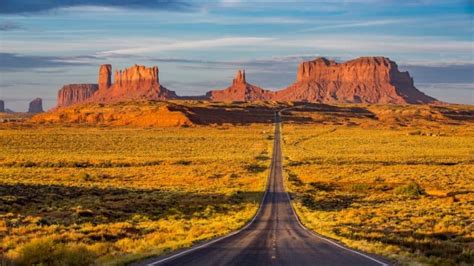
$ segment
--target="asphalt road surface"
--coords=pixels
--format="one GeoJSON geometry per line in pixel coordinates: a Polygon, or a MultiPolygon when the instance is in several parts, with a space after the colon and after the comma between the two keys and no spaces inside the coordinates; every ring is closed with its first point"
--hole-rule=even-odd
{"type": "Polygon", "coordinates": [[[301,225],[290,204],[289,197],[284,188],[282,170],[282,156],[280,138],[280,118],[278,113],[275,117],[275,134],[270,176],[268,182],[268,186],[263,201],[255,218],[244,228],[227,236],[167,257],[146,260],[138,264],[146,265],[285,265],[387,265],[387,260],[349,249],[313,233],[308,230],[301,225]]]}

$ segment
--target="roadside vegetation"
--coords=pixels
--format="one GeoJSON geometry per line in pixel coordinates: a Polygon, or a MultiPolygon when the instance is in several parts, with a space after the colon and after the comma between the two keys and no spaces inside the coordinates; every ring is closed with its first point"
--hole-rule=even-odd
{"type": "Polygon", "coordinates": [[[0,244],[1,264],[33,265],[120,264],[190,246],[195,243],[228,233],[243,226],[256,212],[267,177],[272,142],[268,137],[273,129],[271,124],[246,126],[207,126],[184,128],[157,128],[153,129],[98,127],[43,127],[38,125],[20,129],[4,128],[0,130],[0,244]]]}
{"type": "MultiPolygon", "coordinates": [[[[452,123],[438,123],[429,118],[413,117],[418,125],[411,126],[407,116],[401,123],[400,116],[381,117],[376,120],[368,118],[345,123],[333,124],[321,122],[306,125],[284,124],[282,132],[286,182],[298,214],[307,227],[321,234],[340,241],[353,248],[386,256],[404,264],[457,265],[474,265],[474,215],[473,211],[474,193],[474,126],[467,121],[452,123]],[[381,123],[390,121],[389,125],[381,123]]],[[[401,114],[404,108],[399,108],[394,112],[401,114]]],[[[407,111],[413,109],[416,114],[415,107],[408,107],[407,111]]]]}

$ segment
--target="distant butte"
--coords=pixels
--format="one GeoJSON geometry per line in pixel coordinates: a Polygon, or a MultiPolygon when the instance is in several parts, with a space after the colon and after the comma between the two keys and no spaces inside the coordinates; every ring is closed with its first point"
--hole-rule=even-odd
{"type": "Polygon", "coordinates": [[[435,99],[424,94],[415,88],[413,80],[408,72],[400,72],[396,63],[385,57],[362,57],[357,59],[348,61],[343,63],[339,63],[325,58],[318,58],[312,61],[304,62],[299,65],[297,76],[295,83],[283,90],[276,92],[274,99],[282,101],[299,101],[333,103],[378,103],[401,104],[420,104],[437,102],[435,99]]]}
{"type": "Polygon", "coordinates": [[[42,101],[42,99],[40,98],[34,98],[29,104],[29,105],[28,113],[32,113],[34,114],[43,112],[42,101]]]}
{"type": "Polygon", "coordinates": [[[73,84],[65,85],[58,93],[58,107],[63,107],[75,104],[88,102],[101,103],[107,103],[132,100],[165,100],[178,98],[175,92],[168,90],[159,84],[159,72],[158,67],[154,66],[149,68],[141,65],[136,65],[124,70],[116,70],[114,77],[114,83],[111,82],[112,78],[112,67],[110,64],[100,65],[99,72],[98,84],[73,84]]]}
{"type": "Polygon", "coordinates": [[[112,68],[110,64],[100,65],[98,84],[75,84],[65,85],[58,93],[58,107],[62,107],[85,102],[102,103],[135,100],[155,100],[188,99],[219,101],[277,101],[339,103],[372,103],[395,104],[423,104],[439,102],[415,88],[413,80],[408,72],[400,72],[396,63],[385,57],[363,57],[341,63],[321,57],[311,61],[303,62],[299,65],[295,82],[287,88],[277,91],[267,90],[247,82],[245,70],[238,70],[230,86],[221,90],[212,90],[201,96],[178,97],[175,92],[162,86],[159,81],[159,67],[148,67],[136,65],[124,70],[116,70],[112,84],[112,68]]]}
{"type": "Polygon", "coordinates": [[[233,80],[232,85],[227,88],[223,90],[214,90],[207,92],[206,96],[209,100],[216,101],[263,101],[270,100],[272,96],[272,92],[253,85],[246,82],[245,71],[243,70],[238,70],[236,75],[233,80]]]}

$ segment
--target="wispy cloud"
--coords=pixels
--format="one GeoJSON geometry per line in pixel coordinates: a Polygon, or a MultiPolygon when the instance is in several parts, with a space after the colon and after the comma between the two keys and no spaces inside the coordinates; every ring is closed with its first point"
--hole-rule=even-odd
{"type": "Polygon", "coordinates": [[[0,61],[2,62],[0,65],[0,71],[7,72],[22,70],[27,69],[43,68],[48,67],[60,67],[78,65],[87,65],[89,62],[80,61],[81,56],[76,59],[78,60],[73,60],[73,57],[42,56],[34,56],[22,55],[6,53],[0,53],[0,61]]]}
{"type": "Polygon", "coordinates": [[[3,21],[1,22],[0,23],[0,31],[8,31],[19,30],[24,28],[23,26],[15,22],[11,21],[3,21]]]}
{"type": "Polygon", "coordinates": [[[106,51],[99,53],[99,55],[118,54],[140,54],[154,52],[172,51],[187,50],[197,50],[224,47],[252,46],[265,44],[274,40],[273,38],[259,37],[230,37],[226,38],[222,38],[199,40],[184,40],[165,43],[161,41],[152,42],[145,46],[137,47],[135,46],[130,48],[122,49],[118,49],[106,51]]]}
{"type": "Polygon", "coordinates": [[[61,8],[66,8],[81,7],[85,6],[90,8],[101,7],[139,9],[155,9],[179,11],[187,11],[192,9],[194,7],[188,2],[184,2],[180,0],[151,0],[147,1],[135,0],[59,0],[52,1],[32,0],[2,0],[0,3],[0,13],[5,14],[30,13],[46,11],[61,8]]]}
{"type": "Polygon", "coordinates": [[[310,32],[322,30],[332,29],[353,28],[368,27],[385,25],[394,24],[401,24],[410,23],[414,21],[415,20],[403,19],[380,19],[382,20],[362,21],[363,22],[357,21],[353,21],[347,22],[340,24],[335,24],[323,25],[315,27],[308,28],[300,30],[300,32],[310,32]]]}

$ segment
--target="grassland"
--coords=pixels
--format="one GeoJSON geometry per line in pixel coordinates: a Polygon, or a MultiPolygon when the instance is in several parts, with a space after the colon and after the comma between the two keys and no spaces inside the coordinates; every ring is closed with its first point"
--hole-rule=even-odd
{"type": "Polygon", "coordinates": [[[134,128],[68,127],[32,125],[16,129],[5,127],[0,130],[0,251],[2,264],[28,265],[42,263],[48,265],[68,265],[93,263],[106,264],[122,264],[140,258],[161,254],[230,232],[244,225],[255,213],[264,188],[270,158],[272,125],[266,124],[247,126],[206,126],[186,128],[146,129],[134,128]]]}
{"type": "MultiPolygon", "coordinates": [[[[413,107],[394,109],[395,115],[384,117],[379,115],[369,118],[344,119],[330,123],[325,119],[304,125],[283,124],[283,151],[285,162],[286,187],[290,190],[298,214],[306,226],[319,233],[338,240],[353,248],[387,256],[403,264],[474,265],[474,126],[470,123],[449,120],[444,117],[440,118],[444,123],[437,122],[431,117],[419,117],[420,111],[413,107]],[[403,116],[407,111],[411,117],[403,116]]],[[[311,116],[322,118],[331,115],[312,113],[311,116]]],[[[377,110],[376,106],[369,110],[377,110]]]]}

